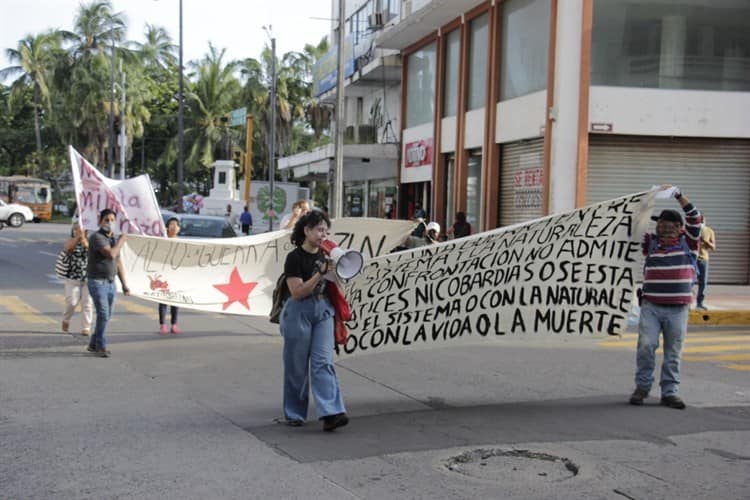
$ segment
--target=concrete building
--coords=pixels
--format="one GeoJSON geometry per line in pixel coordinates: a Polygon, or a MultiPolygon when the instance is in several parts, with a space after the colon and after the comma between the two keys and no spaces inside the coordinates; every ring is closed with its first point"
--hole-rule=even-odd
{"type": "Polygon", "coordinates": [[[717,251],[711,256],[710,282],[747,284],[749,280],[750,212],[750,2],[746,0],[663,0],[659,2],[629,0],[406,0],[376,38],[377,47],[400,51],[402,57],[400,217],[411,217],[417,202],[426,207],[432,219],[451,225],[456,211],[465,211],[475,229],[485,230],[579,207],[665,183],[679,185],[705,214],[717,237],[717,251]]]}
{"type": "MultiPolygon", "coordinates": [[[[346,0],[345,45],[345,131],[343,189],[343,216],[360,216],[395,218],[398,213],[398,184],[400,113],[400,93],[401,67],[399,51],[379,48],[375,42],[376,35],[386,23],[398,18],[401,0],[346,0]]],[[[332,173],[335,168],[334,145],[330,144],[308,152],[279,159],[279,169],[293,171],[295,181],[308,181],[313,189],[316,182],[332,182],[332,173]]],[[[337,23],[332,22],[329,40],[333,41],[331,50],[317,64],[315,70],[315,94],[321,103],[334,106],[336,102],[337,39],[337,23]]],[[[338,18],[338,0],[331,1],[331,19],[338,18]]]]}

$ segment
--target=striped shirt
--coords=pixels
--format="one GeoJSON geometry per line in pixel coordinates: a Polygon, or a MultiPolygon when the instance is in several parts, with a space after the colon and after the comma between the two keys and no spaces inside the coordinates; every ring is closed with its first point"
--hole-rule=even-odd
{"type": "Polygon", "coordinates": [[[692,260],[697,258],[700,247],[700,233],[702,222],[702,214],[691,204],[687,204],[683,209],[685,213],[685,225],[683,233],[678,240],[668,241],[659,241],[649,256],[649,249],[652,240],[657,238],[656,234],[645,234],[642,250],[646,258],[644,266],[643,297],[650,302],[656,304],[691,304],[693,300],[692,287],[697,278],[692,260]],[[686,245],[693,257],[687,254],[684,247],[686,245]],[[684,238],[685,245],[679,241],[684,238]]]}

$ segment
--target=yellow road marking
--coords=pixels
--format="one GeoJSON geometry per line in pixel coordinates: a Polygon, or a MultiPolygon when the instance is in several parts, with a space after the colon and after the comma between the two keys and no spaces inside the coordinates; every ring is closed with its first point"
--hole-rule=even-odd
{"type": "Polygon", "coordinates": [[[684,360],[689,361],[697,362],[714,361],[750,361],[750,354],[726,354],[724,355],[718,355],[698,356],[688,355],[683,357],[684,360]]]}
{"type": "Polygon", "coordinates": [[[724,367],[735,370],[740,371],[749,371],[750,373],[750,364],[729,364],[725,365],[721,365],[724,367]]]}
{"type": "Polygon", "coordinates": [[[65,299],[63,295],[57,294],[49,294],[45,296],[50,301],[64,306],[65,304],[65,299]]]}
{"type": "Polygon", "coordinates": [[[114,316],[116,316],[116,312],[119,307],[121,307],[127,311],[133,313],[145,315],[151,318],[158,319],[158,307],[155,303],[153,306],[149,307],[136,303],[130,301],[126,299],[115,300],[115,304],[114,306],[115,312],[114,316]]]}
{"type": "Polygon", "coordinates": [[[35,324],[55,324],[57,322],[47,317],[41,312],[20,299],[16,296],[0,296],[0,306],[5,308],[13,314],[19,317],[25,322],[35,324]]]}

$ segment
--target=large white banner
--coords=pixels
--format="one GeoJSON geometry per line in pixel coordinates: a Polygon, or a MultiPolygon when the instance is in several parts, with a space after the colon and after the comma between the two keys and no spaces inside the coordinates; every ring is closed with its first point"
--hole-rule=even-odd
{"type": "Polygon", "coordinates": [[[89,230],[97,230],[99,213],[106,207],[116,212],[116,233],[128,233],[159,236],[165,235],[165,228],[153,190],[149,176],[145,174],[124,180],[114,180],[105,176],[70,146],[69,150],[80,223],[83,228],[89,230]]]}
{"type": "Polygon", "coordinates": [[[576,337],[622,333],[632,304],[642,235],[647,228],[655,197],[654,191],[629,195],[573,211],[448,242],[375,258],[367,263],[362,273],[347,286],[347,294],[354,316],[348,324],[350,336],[344,350],[347,354],[427,347],[492,338],[546,335],[576,337]]]}
{"type": "MultiPolygon", "coordinates": [[[[234,314],[267,316],[271,310],[273,289],[283,267],[287,254],[294,248],[290,241],[291,231],[281,230],[247,237],[219,239],[190,239],[129,236],[121,253],[131,294],[147,300],[199,310],[234,314]]],[[[331,239],[344,249],[354,249],[362,252],[366,259],[385,254],[403,242],[413,229],[415,223],[408,221],[361,218],[346,218],[332,221],[331,239]]]]}

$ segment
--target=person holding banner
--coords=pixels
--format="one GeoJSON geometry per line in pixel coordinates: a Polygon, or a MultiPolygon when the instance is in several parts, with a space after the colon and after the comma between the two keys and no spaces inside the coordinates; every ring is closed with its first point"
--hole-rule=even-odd
{"type": "Polygon", "coordinates": [[[316,410],[326,432],[348,424],[342,396],[333,362],[334,342],[334,309],[326,293],[326,281],[324,277],[332,264],[321,249],[321,243],[327,238],[330,226],[329,218],[320,211],[314,211],[300,217],[294,227],[291,239],[296,248],[287,255],[284,267],[284,272],[290,295],[283,307],[280,319],[280,330],[284,340],[283,356],[284,370],[284,392],[283,403],[285,423],[291,426],[302,426],[307,417],[310,387],[315,401],[316,410]]]}
{"type": "Polygon", "coordinates": [[[309,203],[307,200],[302,199],[295,202],[292,207],[292,211],[290,214],[286,214],[282,219],[279,226],[282,229],[294,229],[297,221],[303,216],[311,211],[309,203]]]}
{"type": "Polygon", "coordinates": [[[635,389],[628,402],[634,405],[643,405],[654,382],[655,352],[659,345],[659,334],[663,336],[663,358],[660,381],[661,391],[661,404],[674,409],[684,409],[686,405],[679,395],[681,352],[687,329],[689,307],[693,300],[692,288],[696,278],[695,260],[700,248],[700,238],[702,215],[676,187],[663,185],[663,189],[672,189],[685,215],[685,224],[678,210],[663,210],[659,216],[651,217],[657,221],[656,234],[645,234],[642,253],[646,256],[643,273],[643,286],[640,294],[641,304],[636,362],[635,389]]]}
{"type": "Polygon", "coordinates": [[[119,256],[127,235],[122,234],[115,240],[113,230],[117,216],[113,210],[106,208],[100,212],[99,219],[100,229],[89,237],[88,269],[88,289],[96,310],[96,323],[94,333],[91,337],[87,350],[104,358],[109,357],[110,351],[106,349],[106,328],[112,313],[116,289],[114,281],[115,275],[119,277],[124,294],[129,296],[130,292],[125,281],[124,270],[119,256]]]}
{"type": "MultiPolygon", "coordinates": [[[[160,303],[158,306],[159,322],[160,326],[159,331],[160,335],[165,335],[169,333],[176,334],[182,333],[177,325],[178,313],[178,306],[170,306],[170,328],[167,327],[166,322],[166,315],[167,305],[160,303]]],[[[170,217],[167,222],[167,238],[176,238],[180,230],[180,221],[175,217],[170,217]]]]}

